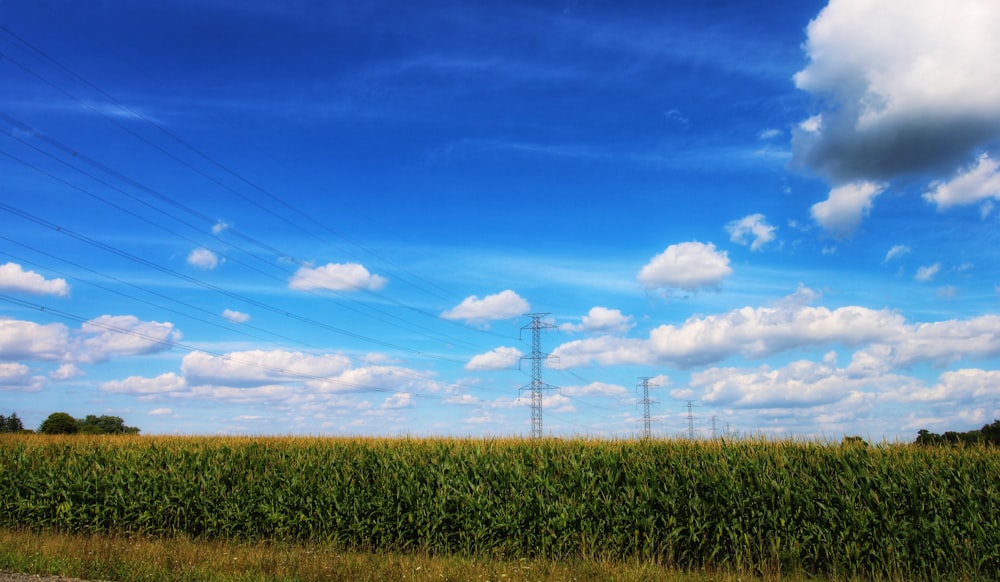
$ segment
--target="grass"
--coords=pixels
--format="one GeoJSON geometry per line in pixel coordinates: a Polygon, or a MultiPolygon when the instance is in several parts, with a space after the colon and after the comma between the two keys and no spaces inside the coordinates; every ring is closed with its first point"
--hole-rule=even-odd
{"type": "MultiPolygon", "coordinates": [[[[333,581],[382,582],[388,580],[505,582],[526,581],[589,581],[736,582],[749,579],[745,574],[669,571],[653,563],[563,562],[544,560],[483,560],[422,554],[368,553],[341,550],[330,545],[301,544],[239,543],[171,538],[122,537],[102,535],[73,535],[49,532],[39,533],[21,530],[0,529],[0,570],[36,574],[50,574],[95,580],[166,582],[244,582],[283,581],[308,582],[333,581]]],[[[793,582],[818,579],[775,574],[757,579],[793,582]]]]}

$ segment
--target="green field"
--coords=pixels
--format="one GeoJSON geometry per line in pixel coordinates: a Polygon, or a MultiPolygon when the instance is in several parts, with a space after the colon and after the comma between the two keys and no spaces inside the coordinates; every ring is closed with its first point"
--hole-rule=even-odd
{"type": "Polygon", "coordinates": [[[756,574],[799,574],[868,579],[995,579],[1000,569],[1000,455],[993,447],[941,447],[840,445],[793,442],[749,441],[730,442],[473,439],[386,439],[67,437],[28,435],[0,437],[0,526],[12,530],[184,539],[232,543],[323,544],[345,550],[504,561],[545,560],[601,564],[649,564],[672,570],[756,574]]]}

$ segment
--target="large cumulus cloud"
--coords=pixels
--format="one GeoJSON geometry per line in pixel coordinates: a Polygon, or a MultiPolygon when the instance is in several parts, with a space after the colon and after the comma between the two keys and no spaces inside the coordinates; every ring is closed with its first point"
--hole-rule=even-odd
{"type": "Polygon", "coordinates": [[[794,163],[819,172],[836,184],[868,180],[883,181],[904,174],[957,168],[977,150],[1000,138],[1000,78],[996,74],[996,64],[1000,58],[1000,4],[992,0],[877,2],[869,0],[833,0],[809,25],[805,48],[811,62],[795,76],[796,86],[816,96],[822,108],[819,114],[800,125],[793,138],[794,163]]]}

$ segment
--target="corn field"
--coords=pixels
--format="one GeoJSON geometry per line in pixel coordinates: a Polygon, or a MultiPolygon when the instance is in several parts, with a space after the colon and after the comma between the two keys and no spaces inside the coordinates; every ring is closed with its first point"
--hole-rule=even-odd
{"type": "Polygon", "coordinates": [[[760,441],[719,442],[474,439],[356,439],[129,437],[45,437],[28,435],[0,437],[0,526],[41,530],[257,541],[325,541],[350,549],[408,551],[489,557],[618,560],[644,560],[683,569],[714,568],[745,572],[799,572],[861,578],[995,579],[1000,571],[1000,451],[991,447],[924,448],[907,445],[876,446],[760,441]]]}

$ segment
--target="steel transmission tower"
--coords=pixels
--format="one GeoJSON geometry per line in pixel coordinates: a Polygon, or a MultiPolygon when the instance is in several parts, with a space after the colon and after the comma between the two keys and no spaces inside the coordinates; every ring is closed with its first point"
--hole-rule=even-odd
{"type": "Polygon", "coordinates": [[[640,377],[640,382],[636,387],[642,389],[642,401],[644,414],[643,417],[644,426],[643,437],[647,439],[651,438],[651,424],[650,405],[653,401],[649,397],[649,389],[655,385],[650,384],[651,377],[640,377]]]}
{"type": "Polygon", "coordinates": [[[525,330],[530,328],[532,336],[532,347],[530,355],[522,358],[531,360],[532,364],[531,383],[527,386],[521,388],[521,390],[530,389],[531,393],[531,406],[532,438],[539,438],[543,437],[542,416],[542,390],[555,388],[542,382],[542,369],[544,361],[549,358],[549,354],[543,353],[541,349],[541,332],[545,329],[552,329],[557,326],[541,320],[549,313],[532,313],[525,316],[531,318],[531,322],[520,329],[525,330]]]}

